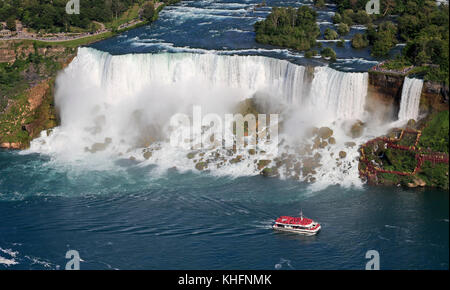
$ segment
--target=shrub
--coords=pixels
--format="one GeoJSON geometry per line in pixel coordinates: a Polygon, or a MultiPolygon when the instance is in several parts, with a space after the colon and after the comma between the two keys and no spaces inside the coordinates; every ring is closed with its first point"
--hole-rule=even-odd
{"type": "Polygon", "coordinates": [[[345,35],[349,33],[350,29],[348,25],[344,23],[340,23],[337,30],[340,35],[345,35]]]}
{"type": "Polygon", "coordinates": [[[367,39],[366,35],[360,33],[356,33],[358,34],[355,34],[351,42],[353,48],[357,48],[358,49],[367,47],[369,45],[369,41],[367,39]]]}
{"type": "Polygon", "coordinates": [[[327,58],[328,58],[333,61],[336,60],[336,55],[335,51],[331,48],[327,47],[325,47],[321,52],[322,57],[327,58]]]}
{"type": "Polygon", "coordinates": [[[329,28],[327,28],[324,33],[324,39],[329,40],[334,40],[338,38],[338,33],[336,31],[329,28]]]}

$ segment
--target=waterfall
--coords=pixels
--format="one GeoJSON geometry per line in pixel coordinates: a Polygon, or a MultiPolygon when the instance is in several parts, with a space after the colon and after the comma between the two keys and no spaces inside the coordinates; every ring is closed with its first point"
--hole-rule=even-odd
{"type": "MultiPolygon", "coordinates": [[[[321,153],[328,164],[320,173],[320,178],[326,183],[346,184],[347,176],[350,184],[359,183],[356,164],[357,146],[352,149],[344,147],[346,137],[343,124],[347,120],[362,119],[368,84],[368,73],[345,73],[326,67],[315,67],[311,76],[311,70],[284,60],[258,56],[176,53],[111,55],[91,48],[79,48],[78,55],[57,77],[55,89],[55,102],[60,114],[61,124],[48,135],[44,131],[41,137],[32,141],[30,151],[48,154],[64,161],[89,162],[89,168],[103,169],[103,164],[122,158],[142,158],[144,152],[154,145],[155,149],[149,161],[163,168],[193,169],[194,162],[186,157],[189,151],[176,149],[168,141],[171,130],[169,119],[177,113],[192,115],[193,105],[201,106],[202,115],[235,113],[236,105],[241,101],[257,94],[275,101],[267,104],[287,109],[282,114],[285,137],[293,140],[312,126],[328,126],[333,128],[338,143],[332,148],[321,153]],[[346,150],[349,167],[340,173],[332,167],[340,150],[346,150]]],[[[213,171],[233,175],[258,174],[257,164],[258,158],[267,159],[255,154],[232,166],[217,166],[213,171]]]]}
{"type": "Polygon", "coordinates": [[[301,99],[301,89],[304,85],[305,67],[296,65],[287,61],[259,56],[227,56],[211,54],[172,53],[150,54],[132,54],[115,56],[89,48],[80,48],[76,59],[70,66],[71,73],[85,73],[89,75],[94,85],[108,91],[109,97],[118,98],[136,94],[151,83],[157,83],[161,85],[179,85],[193,83],[200,83],[209,88],[221,86],[229,88],[240,89],[244,94],[242,98],[251,97],[256,90],[266,90],[272,95],[290,102],[295,102],[301,99]]]}
{"type": "Polygon", "coordinates": [[[423,80],[419,79],[405,77],[405,78],[402,90],[400,106],[398,117],[400,121],[407,121],[411,119],[417,120],[419,112],[420,97],[421,95],[423,84],[423,80]]]}
{"type": "Polygon", "coordinates": [[[368,73],[346,73],[337,71],[327,67],[316,67],[313,82],[309,98],[309,103],[311,107],[320,108],[332,114],[335,119],[361,119],[364,112],[364,106],[366,101],[368,85],[368,73]]]}
{"type": "Polygon", "coordinates": [[[207,88],[222,87],[236,89],[243,93],[239,99],[251,97],[256,91],[263,91],[273,97],[281,99],[289,103],[300,104],[329,111],[335,118],[342,119],[358,118],[362,115],[367,94],[368,80],[368,73],[348,73],[337,71],[327,67],[316,67],[312,83],[308,82],[305,67],[293,64],[288,61],[259,56],[234,56],[211,54],[170,53],[154,54],[132,54],[115,56],[89,48],[80,48],[78,55],[66,72],[76,75],[86,74],[93,85],[106,92],[110,100],[136,95],[151,83],[170,86],[188,86],[193,83],[200,83],[207,88]]]}

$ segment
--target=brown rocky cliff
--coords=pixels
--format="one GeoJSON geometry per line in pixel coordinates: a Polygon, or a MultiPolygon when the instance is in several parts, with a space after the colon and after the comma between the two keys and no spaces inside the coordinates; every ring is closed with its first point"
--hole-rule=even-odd
{"type": "Polygon", "coordinates": [[[429,81],[425,81],[423,86],[420,104],[420,113],[427,113],[439,111],[448,110],[449,108],[449,87],[443,84],[429,81]]]}
{"type": "MultiPolygon", "coordinates": [[[[0,63],[13,63],[17,58],[22,57],[27,57],[30,53],[34,53],[35,49],[32,42],[14,41],[0,41],[0,63]]],[[[60,55],[64,53],[66,49],[64,46],[53,46],[49,45],[48,47],[38,47],[37,50],[40,55],[49,57],[52,56],[56,56],[60,55]]]]}
{"type": "MultiPolygon", "coordinates": [[[[30,141],[34,138],[38,137],[41,131],[52,128],[58,125],[58,118],[54,103],[54,83],[56,78],[57,70],[47,70],[44,66],[37,67],[31,64],[26,71],[20,72],[23,78],[23,82],[27,83],[28,89],[18,93],[19,99],[15,96],[6,96],[8,103],[5,111],[1,112],[4,118],[0,120],[0,148],[17,149],[23,149],[28,147],[30,141]],[[7,114],[13,110],[19,112],[19,114],[7,114]]],[[[35,48],[32,43],[25,42],[15,43],[12,41],[0,41],[0,62],[14,62],[16,58],[23,57],[36,52],[35,48]]],[[[59,69],[64,68],[71,62],[76,55],[76,49],[69,49],[63,46],[37,47],[37,53],[57,65],[59,69]]]]}
{"type": "MultiPolygon", "coordinates": [[[[385,118],[393,117],[397,116],[400,104],[404,80],[404,75],[396,75],[370,71],[369,74],[369,82],[368,93],[367,110],[373,110],[380,109],[380,105],[381,103],[384,107],[385,118]]],[[[421,96],[420,109],[420,114],[426,114],[437,111],[448,110],[449,102],[449,90],[448,86],[438,83],[427,81],[425,81],[423,87],[421,96]]]]}
{"type": "Polygon", "coordinates": [[[379,114],[381,119],[390,119],[396,116],[399,110],[402,90],[404,80],[403,76],[389,75],[377,72],[369,72],[369,76],[368,97],[366,105],[366,110],[379,114]]]}
{"type": "Polygon", "coordinates": [[[49,85],[49,80],[44,80],[32,88],[30,88],[27,92],[29,106],[29,110],[33,111],[39,107],[42,103],[46,93],[48,92],[50,86],[49,85]]]}

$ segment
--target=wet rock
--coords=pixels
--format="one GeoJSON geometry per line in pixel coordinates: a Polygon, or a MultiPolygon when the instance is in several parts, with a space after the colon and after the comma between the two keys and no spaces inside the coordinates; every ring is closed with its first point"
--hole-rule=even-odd
{"type": "Polygon", "coordinates": [[[327,139],[333,135],[333,130],[328,127],[321,127],[318,131],[318,136],[323,139],[327,139]]]}
{"type": "Polygon", "coordinates": [[[269,164],[271,163],[271,160],[259,160],[257,164],[258,168],[258,170],[262,170],[264,168],[269,164]]]}
{"type": "Polygon", "coordinates": [[[346,157],[347,155],[348,154],[344,151],[340,151],[339,153],[339,157],[342,159],[346,157]]]}
{"type": "Polygon", "coordinates": [[[196,152],[191,152],[187,154],[187,158],[190,159],[194,158],[196,154],[196,152]]]}
{"type": "Polygon", "coordinates": [[[254,149],[249,149],[248,152],[250,155],[255,155],[256,154],[256,150],[254,149]]]}
{"type": "Polygon", "coordinates": [[[351,126],[350,133],[351,137],[354,138],[358,138],[362,136],[364,129],[364,124],[362,121],[358,120],[351,126]]]}
{"type": "Polygon", "coordinates": [[[426,186],[426,182],[423,180],[419,178],[417,178],[416,177],[415,182],[419,185],[417,186],[424,187],[426,186]]]}
{"type": "Polygon", "coordinates": [[[407,182],[407,186],[411,188],[419,187],[423,187],[426,186],[426,182],[424,181],[420,178],[419,177],[415,177],[413,181],[414,182],[408,183],[407,182]]]}
{"type": "Polygon", "coordinates": [[[205,170],[203,169],[207,168],[207,163],[205,162],[198,162],[195,166],[196,169],[200,171],[205,170]]]}
{"type": "Polygon", "coordinates": [[[105,138],[105,142],[103,143],[95,143],[90,147],[92,148],[85,147],[85,151],[87,152],[96,153],[94,152],[104,151],[107,147],[112,141],[112,139],[110,138],[105,138]]]}
{"type": "Polygon", "coordinates": [[[314,156],[314,160],[318,162],[319,160],[320,162],[321,157],[322,157],[320,153],[315,153],[314,156]]]}
{"type": "Polygon", "coordinates": [[[152,155],[152,152],[150,151],[146,151],[145,153],[144,151],[143,157],[148,160],[152,155]]]}
{"type": "Polygon", "coordinates": [[[319,159],[320,154],[313,158],[310,157],[303,159],[302,175],[306,177],[307,175],[311,174],[315,174],[316,172],[314,169],[320,166],[319,159]]]}
{"type": "Polygon", "coordinates": [[[22,144],[17,142],[18,143],[12,142],[5,142],[0,144],[0,148],[13,149],[22,149],[22,144]]]}
{"type": "Polygon", "coordinates": [[[355,142],[345,142],[345,146],[348,148],[351,148],[357,145],[356,144],[355,142]]]}
{"type": "Polygon", "coordinates": [[[319,148],[321,143],[320,138],[321,137],[317,137],[313,140],[313,144],[312,148],[315,149],[319,148]]]}
{"type": "Polygon", "coordinates": [[[328,146],[328,142],[326,141],[322,141],[319,146],[321,148],[326,148],[324,147],[328,146]]]}
{"type": "Polygon", "coordinates": [[[278,177],[279,175],[278,169],[274,167],[270,168],[265,168],[265,169],[261,171],[261,175],[265,176],[266,177],[278,177]]]}
{"type": "Polygon", "coordinates": [[[328,137],[328,143],[332,145],[336,144],[336,139],[334,137],[330,137],[329,139],[328,137]]]}
{"type": "Polygon", "coordinates": [[[242,155],[239,155],[234,158],[230,160],[230,164],[234,164],[240,162],[242,159],[242,155]]]}

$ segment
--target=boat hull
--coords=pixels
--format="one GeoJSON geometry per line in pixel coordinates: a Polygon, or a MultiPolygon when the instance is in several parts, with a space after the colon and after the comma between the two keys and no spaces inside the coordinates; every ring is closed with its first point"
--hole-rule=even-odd
{"type": "Polygon", "coordinates": [[[272,228],[275,230],[285,232],[287,232],[299,234],[306,235],[310,236],[315,235],[320,231],[321,227],[320,225],[316,228],[312,230],[304,229],[298,229],[287,227],[281,227],[274,225],[272,228]]]}

